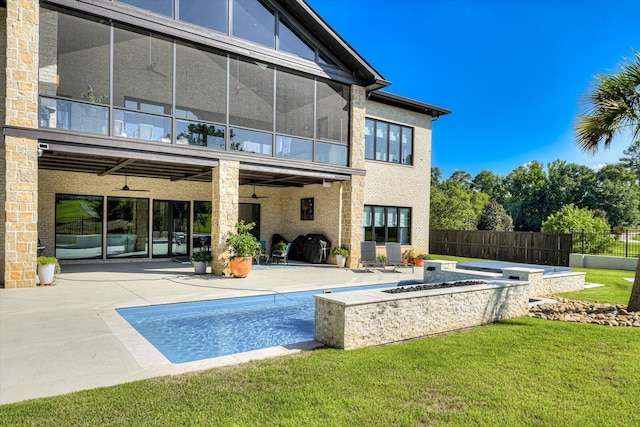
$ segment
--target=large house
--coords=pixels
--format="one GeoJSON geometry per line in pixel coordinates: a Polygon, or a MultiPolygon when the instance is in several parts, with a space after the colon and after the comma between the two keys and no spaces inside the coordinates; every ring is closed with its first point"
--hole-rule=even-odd
{"type": "Polygon", "coordinates": [[[357,266],[361,241],[396,242],[424,253],[428,250],[431,123],[449,110],[381,91],[390,84],[302,0],[10,0],[1,6],[2,86],[4,128],[1,148],[0,281],[7,288],[35,286],[37,252],[41,251],[64,262],[116,262],[180,257],[209,247],[214,254],[213,274],[222,274],[225,267],[225,238],[239,219],[256,222],[255,234],[269,246],[275,233],[291,241],[300,235],[323,234],[332,244],[350,248],[349,267],[357,266]]]}

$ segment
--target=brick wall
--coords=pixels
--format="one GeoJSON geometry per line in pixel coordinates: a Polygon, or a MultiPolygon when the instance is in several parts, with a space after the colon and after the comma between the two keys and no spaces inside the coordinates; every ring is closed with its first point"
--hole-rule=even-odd
{"type": "Polygon", "coordinates": [[[430,176],[431,162],[431,134],[432,124],[430,116],[397,108],[374,102],[367,101],[366,112],[367,117],[412,127],[414,132],[413,157],[413,165],[403,165],[377,161],[365,160],[365,166],[367,173],[364,185],[364,204],[405,207],[412,207],[411,223],[412,227],[411,243],[408,247],[412,247],[416,253],[428,253],[429,243],[430,176]]]}

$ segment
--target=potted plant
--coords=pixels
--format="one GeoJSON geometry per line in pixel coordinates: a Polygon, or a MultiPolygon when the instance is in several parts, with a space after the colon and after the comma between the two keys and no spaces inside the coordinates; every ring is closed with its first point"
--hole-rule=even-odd
{"type": "Polygon", "coordinates": [[[211,251],[200,251],[194,253],[190,258],[190,259],[194,266],[194,273],[198,275],[205,274],[206,272],[207,264],[212,262],[212,255],[211,251]]]}
{"type": "Polygon", "coordinates": [[[413,264],[416,266],[420,267],[424,265],[424,260],[429,258],[428,255],[424,254],[417,254],[413,259],[413,264]]]}
{"type": "Polygon", "coordinates": [[[282,241],[275,243],[272,247],[272,253],[275,252],[284,252],[286,249],[286,243],[285,243],[282,241]]]}
{"type": "MultiPolygon", "coordinates": [[[[109,95],[105,93],[101,95],[96,95],[92,86],[87,84],[87,91],[81,93],[82,99],[89,102],[93,103],[97,103],[101,104],[108,99],[109,95]]],[[[95,116],[97,111],[97,107],[92,105],[86,105],[85,108],[89,116],[95,116]]]]}
{"type": "Polygon", "coordinates": [[[340,268],[344,267],[346,262],[346,259],[349,255],[349,250],[345,248],[340,246],[337,246],[332,249],[332,254],[336,259],[337,266],[340,268]]]}
{"type": "Polygon", "coordinates": [[[385,266],[387,261],[387,259],[386,255],[382,254],[378,254],[376,257],[376,261],[382,265],[383,266],[385,266]]]}
{"type": "Polygon", "coordinates": [[[61,273],[61,269],[59,264],[57,258],[53,257],[43,256],[39,256],[37,259],[37,269],[39,281],[39,286],[52,285],[54,284],[54,280],[57,274],[61,273]]]}
{"type": "Polygon", "coordinates": [[[242,220],[235,225],[236,232],[228,234],[225,243],[229,250],[230,259],[229,264],[233,277],[246,277],[251,268],[253,257],[258,255],[260,251],[260,242],[249,232],[255,225],[255,223],[246,223],[242,220]]]}
{"type": "Polygon", "coordinates": [[[414,251],[412,248],[410,248],[403,251],[403,258],[407,263],[414,264],[414,260],[415,256],[414,251]]]}

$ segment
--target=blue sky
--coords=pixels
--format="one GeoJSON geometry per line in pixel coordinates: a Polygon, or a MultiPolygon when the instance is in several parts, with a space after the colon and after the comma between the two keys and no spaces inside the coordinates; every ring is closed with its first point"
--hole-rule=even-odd
{"type": "Polygon", "coordinates": [[[582,110],[581,101],[597,73],[607,74],[617,71],[624,59],[633,56],[632,49],[640,50],[640,0],[307,0],[308,4],[381,74],[393,84],[386,91],[452,110],[451,114],[434,123],[432,164],[441,169],[445,178],[457,169],[465,170],[474,176],[482,170],[489,170],[504,176],[520,165],[537,159],[544,164],[559,159],[592,167],[617,161],[633,141],[627,136],[617,138],[609,149],[594,155],[583,154],[574,143],[573,128],[576,115],[582,110]]]}

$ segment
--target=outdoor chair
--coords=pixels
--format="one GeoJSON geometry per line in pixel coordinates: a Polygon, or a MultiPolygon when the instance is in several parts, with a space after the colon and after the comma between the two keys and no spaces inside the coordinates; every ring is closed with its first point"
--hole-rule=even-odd
{"type": "Polygon", "coordinates": [[[264,261],[264,263],[268,263],[269,261],[269,255],[266,248],[266,242],[265,240],[261,240],[259,241],[260,245],[260,251],[257,257],[256,258],[256,262],[258,265],[262,261],[264,261]]]}
{"type": "Polygon", "coordinates": [[[288,254],[291,247],[291,243],[287,243],[286,248],[283,250],[278,250],[274,251],[271,255],[272,263],[275,259],[276,263],[278,263],[282,260],[286,265],[288,262],[288,254]]]}
{"type": "Polygon", "coordinates": [[[377,266],[385,266],[377,260],[376,245],[376,241],[361,241],[361,257],[358,262],[364,267],[365,271],[372,271],[377,266]]]}
{"type": "Polygon", "coordinates": [[[414,273],[414,265],[408,263],[402,259],[402,254],[401,245],[398,243],[385,243],[386,257],[386,266],[392,266],[395,273],[397,268],[404,267],[410,267],[414,273]]]}

